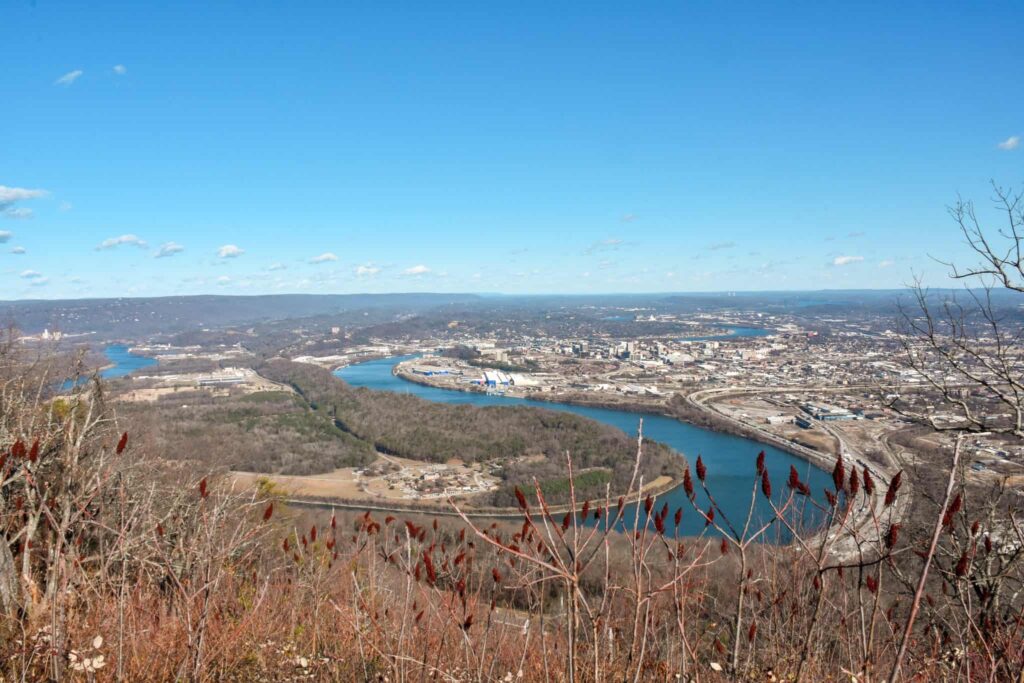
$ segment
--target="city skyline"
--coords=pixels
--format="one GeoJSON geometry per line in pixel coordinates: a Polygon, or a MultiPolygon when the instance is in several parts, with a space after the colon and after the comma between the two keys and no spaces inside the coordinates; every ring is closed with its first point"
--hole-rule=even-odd
{"type": "Polygon", "coordinates": [[[583,6],[556,14],[540,3],[504,8],[340,8],[324,3],[298,13],[263,4],[203,8],[203,14],[102,2],[85,8],[63,3],[20,3],[7,10],[9,59],[0,80],[7,97],[0,119],[5,134],[0,179],[0,299],[211,294],[409,292],[600,293],[899,288],[918,273],[933,287],[951,286],[938,259],[962,261],[970,256],[945,208],[963,196],[989,218],[990,179],[1011,188],[1022,181],[1020,94],[1004,85],[1024,60],[1011,30],[1022,9],[1010,3],[975,8],[923,5],[887,8],[884,24],[872,9],[834,6],[704,8],[583,6]]]}

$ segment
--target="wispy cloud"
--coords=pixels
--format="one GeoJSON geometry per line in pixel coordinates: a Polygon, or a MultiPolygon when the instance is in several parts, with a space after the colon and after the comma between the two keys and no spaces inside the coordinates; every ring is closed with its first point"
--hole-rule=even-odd
{"type": "Polygon", "coordinates": [[[320,264],[328,262],[333,262],[338,260],[338,258],[334,253],[330,252],[326,252],[321,254],[310,259],[310,263],[315,264],[320,264]]]}
{"type": "Polygon", "coordinates": [[[866,233],[862,231],[852,231],[854,232],[849,232],[847,235],[848,238],[856,238],[863,237],[866,233]]]}
{"type": "Polygon", "coordinates": [[[216,281],[217,285],[221,286],[225,286],[231,283],[231,277],[224,275],[218,277],[216,281]]]}
{"type": "Polygon", "coordinates": [[[11,249],[10,253],[18,255],[21,255],[27,253],[25,248],[20,246],[18,246],[11,249]]]}
{"type": "Polygon", "coordinates": [[[244,250],[233,244],[227,244],[218,248],[217,253],[218,257],[222,259],[235,258],[240,256],[245,253],[244,250]]]}
{"type": "Polygon", "coordinates": [[[381,268],[371,263],[358,265],[354,270],[355,276],[361,278],[373,278],[381,272],[381,268]]]}
{"type": "Polygon", "coordinates": [[[831,265],[839,267],[861,262],[865,259],[861,256],[842,255],[834,258],[831,265]]]}
{"type": "Polygon", "coordinates": [[[72,85],[77,79],[83,75],[84,71],[82,70],[73,70],[59,77],[53,84],[67,87],[66,86],[72,85]]]}
{"type": "Polygon", "coordinates": [[[173,241],[162,243],[154,256],[157,258],[165,258],[184,251],[184,246],[173,241]]]}
{"type": "Polygon", "coordinates": [[[16,207],[14,208],[9,208],[3,211],[5,217],[14,220],[25,220],[30,219],[35,215],[32,209],[24,207],[16,207]]]}
{"type": "Polygon", "coordinates": [[[600,240],[593,243],[582,252],[586,255],[589,255],[606,251],[613,251],[618,249],[626,244],[622,239],[614,238],[607,238],[609,239],[600,240]]]}
{"type": "Polygon", "coordinates": [[[725,250],[734,248],[738,245],[732,241],[725,241],[708,245],[707,249],[711,251],[725,250]]]}
{"type": "Polygon", "coordinates": [[[19,275],[21,278],[30,280],[42,278],[44,277],[42,273],[34,270],[23,270],[19,275]]]}
{"type": "Polygon", "coordinates": [[[127,74],[127,68],[122,64],[116,64],[112,69],[113,73],[120,76],[127,74]]]}
{"type": "Polygon", "coordinates": [[[274,263],[267,267],[267,271],[279,271],[287,269],[287,266],[281,263],[274,263]]]}
{"type": "Polygon", "coordinates": [[[11,187],[0,185],[0,209],[5,209],[16,202],[44,197],[48,195],[47,190],[11,187]]]}
{"type": "Polygon", "coordinates": [[[626,213],[621,217],[621,221],[626,223],[630,223],[635,221],[639,217],[635,214],[631,213],[626,213]]]}
{"type": "Polygon", "coordinates": [[[143,248],[147,248],[147,243],[136,235],[132,234],[125,234],[120,236],[106,239],[95,248],[98,250],[105,250],[115,248],[122,245],[128,245],[143,248]]]}
{"type": "Polygon", "coordinates": [[[881,268],[887,268],[893,266],[895,263],[895,261],[890,259],[886,259],[879,262],[878,267],[881,268]]]}
{"type": "Polygon", "coordinates": [[[997,144],[997,146],[999,149],[1008,151],[1017,149],[1020,144],[1020,136],[1014,135],[997,144]]]}
{"type": "Polygon", "coordinates": [[[13,236],[13,233],[9,231],[0,231],[0,244],[8,242],[13,236]]]}
{"type": "Polygon", "coordinates": [[[432,271],[429,267],[421,264],[404,269],[402,275],[416,277],[426,275],[431,273],[432,271]]]}
{"type": "Polygon", "coordinates": [[[13,220],[28,220],[37,214],[33,210],[26,207],[15,207],[12,209],[8,209],[3,212],[4,217],[13,220]]]}
{"type": "Polygon", "coordinates": [[[45,286],[49,284],[49,277],[39,277],[34,279],[29,282],[29,286],[34,287],[40,287],[45,286]]]}

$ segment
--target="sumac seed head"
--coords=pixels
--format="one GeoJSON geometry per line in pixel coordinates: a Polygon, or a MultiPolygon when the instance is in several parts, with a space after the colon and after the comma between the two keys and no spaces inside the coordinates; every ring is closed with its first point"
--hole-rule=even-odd
{"type": "Polygon", "coordinates": [[[897,523],[895,523],[890,526],[886,535],[885,542],[887,548],[892,549],[897,544],[901,525],[897,523]]]}
{"type": "Polygon", "coordinates": [[[884,501],[885,506],[891,506],[895,499],[902,482],[902,470],[900,470],[892,479],[887,490],[884,501]]]}

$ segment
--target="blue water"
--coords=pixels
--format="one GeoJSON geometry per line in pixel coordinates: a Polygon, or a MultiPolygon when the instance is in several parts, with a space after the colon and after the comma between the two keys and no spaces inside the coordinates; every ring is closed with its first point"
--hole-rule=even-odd
{"type": "MultiPolygon", "coordinates": [[[[741,437],[711,431],[660,415],[635,413],[611,409],[578,406],[430,387],[406,381],[391,372],[396,364],[416,356],[400,356],[353,365],[337,370],[334,374],[352,385],[371,389],[406,393],[437,402],[482,406],[495,405],[526,405],[574,413],[614,426],[635,438],[639,421],[642,416],[644,436],[668,445],[688,458],[692,466],[698,454],[702,455],[707,468],[707,485],[722,510],[739,530],[744,525],[756,479],[756,458],[759,451],[765,450],[767,467],[773,486],[773,498],[778,502],[786,493],[785,485],[791,464],[796,467],[801,476],[819,496],[826,485],[831,484],[831,476],[804,460],[776,448],[741,437]]],[[[672,515],[679,506],[683,509],[682,535],[697,535],[705,528],[703,523],[680,487],[659,496],[656,507],[668,502],[672,515]]],[[[771,510],[764,499],[758,486],[754,516],[764,519],[771,518],[771,510]]],[[[789,537],[777,522],[778,533],[774,531],[764,540],[785,542],[789,537]]],[[[708,508],[708,499],[698,490],[697,502],[703,510],[708,508]]],[[[803,521],[805,525],[817,524],[817,517],[807,512],[803,521]]],[[[632,507],[625,524],[632,526],[632,507]]]]}
{"type": "Polygon", "coordinates": [[[680,341],[694,341],[692,342],[727,340],[742,337],[762,337],[772,334],[772,330],[761,328],[734,326],[722,326],[730,331],[730,333],[720,335],[698,336],[681,338],[680,341]]]}
{"type": "MultiPolygon", "coordinates": [[[[715,327],[719,327],[730,331],[726,334],[684,337],[679,339],[679,341],[712,341],[733,339],[739,337],[761,337],[771,335],[773,331],[765,328],[747,327],[731,325],[712,325],[715,327]]],[[[605,316],[602,320],[611,321],[624,322],[633,320],[634,316],[619,315],[605,316]]]]}
{"type": "MultiPolygon", "coordinates": [[[[111,379],[125,376],[139,369],[155,365],[159,362],[154,358],[133,354],[126,345],[115,344],[104,347],[104,353],[109,361],[110,365],[99,372],[100,377],[111,379]]],[[[77,379],[69,379],[60,384],[58,391],[63,392],[69,391],[79,384],[83,384],[88,381],[89,377],[81,377],[77,379]]]]}
{"type": "Polygon", "coordinates": [[[108,378],[115,378],[124,376],[139,369],[155,365],[159,362],[156,359],[131,353],[128,346],[122,345],[110,345],[103,350],[112,365],[104,369],[100,373],[101,377],[108,378]]]}

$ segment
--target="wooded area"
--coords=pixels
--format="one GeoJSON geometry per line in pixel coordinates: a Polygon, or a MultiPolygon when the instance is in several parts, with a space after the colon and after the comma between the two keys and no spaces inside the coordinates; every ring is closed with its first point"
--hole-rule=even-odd
{"type": "MultiPolygon", "coordinates": [[[[577,415],[532,407],[495,407],[455,406],[431,402],[414,396],[352,387],[320,367],[276,359],[260,367],[260,373],[272,380],[291,385],[316,411],[330,416],[341,429],[372,445],[380,452],[417,460],[444,462],[456,457],[464,462],[503,461],[502,477],[508,485],[493,496],[492,505],[515,505],[511,484],[530,484],[535,476],[540,482],[566,477],[565,453],[571,454],[575,469],[606,468],[612,473],[612,489],[628,485],[636,449],[636,441],[617,429],[577,415]],[[543,455],[543,459],[521,460],[526,455],[543,455]]],[[[647,482],[662,474],[679,475],[684,459],[662,444],[647,441],[642,472],[647,482]]],[[[584,491],[582,495],[594,495],[604,491],[604,485],[594,477],[592,491],[584,491]]]]}

